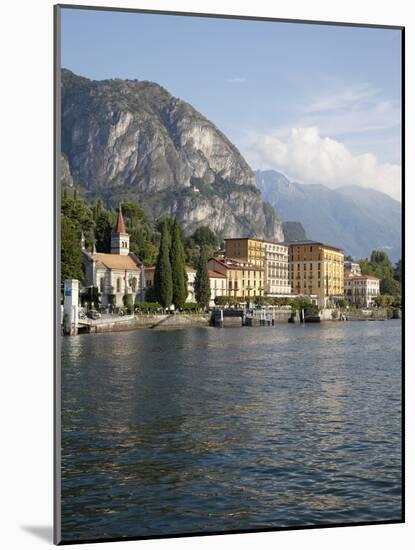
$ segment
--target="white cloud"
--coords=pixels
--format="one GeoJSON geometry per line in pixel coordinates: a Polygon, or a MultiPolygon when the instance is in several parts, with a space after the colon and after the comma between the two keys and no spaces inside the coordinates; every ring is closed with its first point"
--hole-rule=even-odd
{"type": "Polygon", "coordinates": [[[348,185],[357,185],[365,187],[369,187],[388,194],[397,200],[401,200],[401,166],[397,164],[380,164],[375,155],[369,153],[355,155],[343,143],[327,137],[321,137],[318,126],[292,128],[288,135],[282,137],[281,131],[270,132],[250,140],[250,146],[245,149],[251,152],[247,156],[252,166],[256,167],[280,170],[286,173],[290,177],[306,183],[320,183],[332,188],[348,185]]]}
{"type": "Polygon", "coordinates": [[[291,116],[290,127],[318,127],[321,134],[331,136],[344,143],[355,152],[363,153],[375,149],[378,155],[390,159],[395,159],[391,162],[400,162],[401,138],[401,105],[399,99],[392,99],[384,96],[382,91],[369,82],[344,83],[326,79],[320,83],[319,93],[311,94],[303,100],[301,108],[298,104],[295,115],[291,116]]]}
{"type": "Polygon", "coordinates": [[[229,83],[245,83],[248,81],[247,78],[243,77],[231,77],[233,78],[228,78],[225,80],[229,83]]]}

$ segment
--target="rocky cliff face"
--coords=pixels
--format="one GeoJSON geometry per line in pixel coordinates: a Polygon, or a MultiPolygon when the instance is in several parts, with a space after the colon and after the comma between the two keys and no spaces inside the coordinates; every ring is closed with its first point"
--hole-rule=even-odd
{"type": "Polygon", "coordinates": [[[63,69],[62,74],[62,151],[69,164],[63,163],[63,175],[66,182],[76,181],[92,196],[103,196],[107,202],[114,205],[121,200],[135,200],[145,208],[147,215],[154,219],[164,215],[176,216],[183,224],[186,231],[193,231],[198,225],[208,225],[223,237],[254,236],[283,240],[282,224],[272,207],[263,202],[256,186],[254,174],[234,145],[210,122],[190,105],[174,97],[160,86],[152,82],[123,80],[91,81],[63,69]]]}

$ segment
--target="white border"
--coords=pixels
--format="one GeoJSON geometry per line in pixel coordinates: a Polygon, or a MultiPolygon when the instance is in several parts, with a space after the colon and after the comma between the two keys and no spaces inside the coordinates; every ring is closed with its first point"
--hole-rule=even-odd
{"type": "MultiPolygon", "coordinates": [[[[53,230],[53,199],[52,192],[53,170],[53,73],[52,64],[53,0],[21,0],[2,4],[2,29],[0,35],[2,58],[0,138],[2,156],[1,173],[2,237],[1,278],[2,334],[0,382],[2,468],[1,501],[2,530],[0,534],[2,546],[8,549],[44,546],[50,543],[28,531],[28,527],[39,528],[42,536],[52,524],[52,425],[53,304],[52,300],[53,230]]],[[[415,91],[414,71],[415,21],[411,16],[410,2],[403,0],[380,0],[376,2],[309,0],[296,0],[274,3],[264,0],[253,2],[241,0],[200,0],[196,3],[187,0],[95,1],[84,2],[79,0],[78,4],[275,17],[397,25],[406,25],[406,86],[407,152],[415,151],[414,105],[415,91]]],[[[111,548],[127,548],[133,545],[150,548],[201,548],[213,544],[218,548],[248,548],[255,544],[265,548],[284,547],[316,549],[348,548],[413,548],[410,539],[415,539],[415,505],[414,401],[410,390],[415,387],[413,368],[414,346],[410,328],[408,332],[406,370],[407,410],[407,525],[378,526],[178,539],[113,543],[111,548]]],[[[408,215],[406,232],[407,246],[407,327],[414,327],[414,291],[410,275],[414,267],[414,217],[408,215]]],[[[414,212],[414,154],[407,156],[406,195],[407,213],[414,212]]],[[[99,545],[83,545],[95,549],[99,545]]]]}

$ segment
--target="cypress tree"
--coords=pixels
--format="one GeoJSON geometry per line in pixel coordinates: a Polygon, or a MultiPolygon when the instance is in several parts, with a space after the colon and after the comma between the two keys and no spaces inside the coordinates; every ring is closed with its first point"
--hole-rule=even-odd
{"type": "Polygon", "coordinates": [[[187,277],[185,265],[185,259],[181,228],[177,220],[175,219],[173,224],[172,235],[172,241],[170,251],[170,259],[172,274],[172,300],[175,308],[182,308],[186,300],[188,292],[187,291],[187,277]]]}
{"type": "Polygon", "coordinates": [[[61,277],[63,282],[66,279],[77,279],[81,282],[83,278],[82,263],[82,255],[78,230],[77,226],[71,219],[64,215],[62,215],[61,220],[61,277]]]}
{"type": "Polygon", "coordinates": [[[101,214],[103,210],[103,206],[102,199],[100,198],[98,198],[95,205],[94,214],[95,214],[93,218],[98,219],[101,214]]]}
{"type": "Polygon", "coordinates": [[[208,269],[207,265],[208,257],[208,250],[206,246],[203,246],[201,251],[196,273],[195,282],[195,297],[197,302],[201,307],[206,308],[209,306],[210,298],[210,283],[208,275],[208,269]]]}
{"type": "Polygon", "coordinates": [[[154,280],[154,288],[157,301],[165,308],[169,307],[172,303],[173,288],[172,281],[172,273],[169,254],[170,244],[170,238],[167,220],[164,220],[162,227],[161,238],[159,252],[157,259],[154,280]]]}

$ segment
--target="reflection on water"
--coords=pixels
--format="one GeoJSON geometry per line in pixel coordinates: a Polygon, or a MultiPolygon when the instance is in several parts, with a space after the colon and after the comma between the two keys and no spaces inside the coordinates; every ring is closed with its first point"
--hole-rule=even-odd
{"type": "Polygon", "coordinates": [[[401,509],[400,416],[401,322],[332,323],[304,326],[282,325],[272,328],[196,329],[176,331],[140,331],[64,338],[62,344],[62,526],[63,540],[150,535],[400,519],[401,509]]]}

